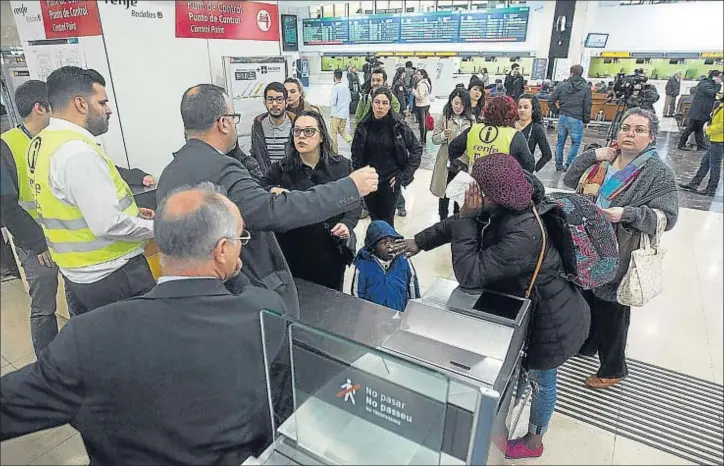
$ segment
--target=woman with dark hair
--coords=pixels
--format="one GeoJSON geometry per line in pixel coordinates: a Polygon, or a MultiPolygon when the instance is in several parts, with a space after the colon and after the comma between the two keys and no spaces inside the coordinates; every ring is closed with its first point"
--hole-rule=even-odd
{"type": "Polygon", "coordinates": [[[540,102],[537,97],[528,93],[524,93],[520,98],[518,102],[518,119],[514,125],[524,136],[527,140],[531,155],[535,156],[536,145],[541,151],[541,157],[535,166],[535,171],[538,172],[552,159],[552,151],[543,126],[543,120],[540,102]]]}
{"type": "MultiPolygon", "coordinates": [[[[441,221],[448,217],[450,200],[445,195],[447,186],[460,170],[467,167],[465,160],[448,161],[448,143],[464,130],[468,129],[475,123],[475,119],[471,112],[471,102],[469,93],[463,88],[456,88],[450,95],[448,101],[443,110],[443,117],[437,120],[432,137],[433,143],[440,146],[433,171],[430,189],[433,194],[439,198],[439,214],[441,221]]],[[[456,202],[454,206],[454,213],[458,214],[460,207],[456,202]]]]}
{"type": "Polygon", "coordinates": [[[401,67],[397,69],[397,70],[393,79],[392,86],[393,94],[398,100],[400,104],[401,114],[405,112],[407,108],[407,94],[404,81],[406,73],[406,69],[401,67]]]}
{"type": "Polygon", "coordinates": [[[489,85],[489,74],[487,68],[484,67],[482,70],[482,75],[480,79],[483,83],[484,88],[485,87],[489,85]]]}
{"type": "Polygon", "coordinates": [[[357,126],[351,148],[352,167],[370,166],[376,169],[379,176],[379,186],[377,191],[366,196],[365,201],[372,220],[383,220],[394,227],[395,210],[402,187],[408,186],[413,180],[415,172],[420,164],[423,148],[413,132],[401,116],[392,109],[393,94],[387,86],[381,86],[373,91],[371,97],[372,110],[361,120],[357,126]]]}
{"type": "Polygon", "coordinates": [[[482,122],[483,112],[485,104],[485,86],[482,80],[478,79],[471,79],[468,88],[471,101],[471,112],[477,122],[482,122]]]}
{"type": "Polygon", "coordinates": [[[488,99],[483,116],[483,122],[474,124],[471,128],[467,129],[450,142],[448,147],[449,159],[453,161],[465,155],[470,169],[477,159],[495,153],[509,154],[516,159],[523,169],[531,173],[535,170],[535,160],[531,153],[525,136],[514,128],[518,113],[515,101],[510,96],[499,96],[488,99]]]}
{"type": "Polygon", "coordinates": [[[322,113],[319,107],[311,104],[304,99],[304,89],[302,84],[297,78],[289,77],[283,83],[288,95],[287,100],[287,110],[295,115],[307,111],[313,111],[321,115],[322,113]]]}
{"type": "Polygon", "coordinates": [[[417,71],[418,79],[416,87],[413,91],[413,94],[415,98],[415,111],[419,128],[421,144],[426,144],[427,140],[427,133],[426,122],[430,106],[430,97],[432,90],[432,84],[427,72],[425,69],[418,69],[417,71]]]}
{"type": "MultiPolygon", "coordinates": [[[[306,191],[320,185],[335,181],[349,176],[352,170],[350,161],[334,153],[331,147],[331,140],[322,116],[314,111],[303,111],[295,117],[292,124],[291,137],[294,143],[288,145],[285,157],[272,165],[259,184],[280,196],[291,190],[306,191]]],[[[330,218],[323,222],[276,234],[278,241],[291,270],[293,277],[306,280],[326,287],[342,291],[345,267],[350,264],[354,253],[348,245],[352,232],[359,220],[361,204],[353,210],[330,218]]]]}

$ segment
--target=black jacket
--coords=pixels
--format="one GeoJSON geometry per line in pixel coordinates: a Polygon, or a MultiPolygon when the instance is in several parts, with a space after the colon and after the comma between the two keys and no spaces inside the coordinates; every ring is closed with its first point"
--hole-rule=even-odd
{"type": "Polygon", "coordinates": [[[582,120],[584,124],[589,124],[592,105],[592,92],[585,79],[581,77],[572,77],[567,80],[556,87],[550,96],[548,101],[550,107],[560,114],[566,115],[579,120],[582,120]]]}
{"type": "Polygon", "coordinates": [[[539,172],[552,158],[552,151],[548,141],[545,129],[542,123],[538,122],[532,122],[521,131],[521,132],[527,140],[529,149],[532,156],[535,157],[536,146],[540,148],[541,152],[541,157],[535,165],[535,172],[539,172]]]}
{"type": "MultiPolygon", "coordinates": [[[[392,129],[395,142],[395,157],[399,172],[395,177],[402,186],[407,186],[412,183],[415,171],[419,168],[423,150],[422,146],[410,127],[398,114],[392,114],[389,119],[392,129]]],[[[369,162],[369,154],[365,154],[365,146],[368,137],[374,137],[368,130],[367,122],[371,121],[374,115],[370,110],[357,126],[351,148],[352,165],[355,170],[366,166],[369,162]]]]}
{"type": "MultiPolygon", "coordinates": [[[[355,208],[324,220],[324,221],[285,232],[276,235],[294,278],[301,279],[341,291],[344,272],[348,261],[347,251],[343,249],[345,241],[331,235],[330,230],[339,223],[345,224],[351,233],[357,225],[361,212],[361,202],[355,208]]],[[[343,157],[335,155],[322,158],[314,169],[297,161],[291,166],[286,167],[284,162],[275,162],[260,182],[263,188],[279,187],[292,191],[306,191],[316,186],[326,184],[349,176],[351,172],[351,162],[343,157]]]]}
{"type": "Polygon", "coordinates": [[[246,287],[240,295],[231,295],[217,279],[192,279],[162,283],[145,295],[109,305],[71,320],[46,349],[38,355],[38,362],[4,376],[0,385],[0,404],[2,440],[69,423],[81,433],[92,464],[240,464],[250,455],[258,455],[271,440],[271,427],[266,392],[259,319],[262,308],[281,312],[283,304],[277,295],[266,290],[246,287]]]}
{"type": "Polygon", "coordinates": [[[675,97],[679,95],[680,91],[680,81],[674,75],[668,79],[665,89],[665,92],[667,96],[675,97]]]}
{"type": "MultiPolygon", "coordinates": [[[[519,163],[524,170],[532,173],[535,168],[535,160],[530,150],[528,143],[523,133],[517,131],[510,144],[509,155],[513,156],[519,163]]],[[[467,149],[467,141],[471,128],[467,128],[450,142],[448,146],[448,155],[451,162],[455,161],[465,153],[467,149]]]]}
{"type": "Polygon", "coordinates": [[[721,90],[721,85],[716,84],[712,79],[707,78],[701,80],[697,86],[697,90],[692,102],[688,115],[690,120],[708,121],[710,117],[716,97],[717,92],[721,90]]]}
{"type": "Polygon", "coordinates": [[[524,77],[520,74],[514,76],[509,73],[505,76],[504,86],[506,91],[506,95],[510,96],[517,101],[524,92],[524,77]]]}
{"type": "MultiPolygon", "coordinates": [[[[272,163],[268,151],[262,125],[262,120],[268,116],[268,113],[263,113],[254,118],[251,130],[251,156],[253,156],[258,164],[262,174],[265,174],[269,169],[272,163]]],[[[292,122],[296,116],[287,110],[287,116],[292,122]]]]}
{"type": "Polygon", "coordinates": [[[249,155],[242,151],[237,141],[236,146],[232,150],[227,153],[227,156],[231,157],[240,162],[249,172],[254,178],[258,180],[262,178],[263,174],[259,165],[255,158],[249,155]]]}
{"type": "MultiPolygon", "coordinates": [[[[255,285],[277,292],[284,300],[287,310],[296,315],[298,311],[298,298],[291,274],[273,232],[283,232],[318,222],[358,207],[360,198],[359,191],[350,177],[303,192],[299,191],[274,196],[262,188],[259,184],[239,162],[232,158],[221,154],[213,147],[197,139],[189,139],[184,147],[175,154],[175,158],[164,170],[158,183],[157,198],[160,202],[171,190],[183,186],[193,186],[205,181],[209,181],[225,189],[230,200],[238,206],[245,223],[245,227],[252,235],[251,242],[242,248],[243,274],[255,285]]],[[[237,289],[238,280],[227,284],[232,290],[237,289]]]]}
{"type": "MultiPolygon", "coordinates": [[[[460,285],[466,288],[482,288],[523,297],[529,285],[539,256],[542,243],[540,228],[531,210],[517,212],[501,209],[491,215],[485,214],[478,218],[462,218],[458,215],[445,220],[415,235],[415,241],[422,250],[430,250],[451,241],[454,273],[460,285]]],[[[578,351],[588,335],[590,320],[590,311],[585,300],[572,284],[563,278],[564,270],[559,253],[549,240],[544,259],[536,284],[533,298],[535,303],[528,345],[527,368],[543,370],[558,367],[578,351]]],[[[536,178],[528,177],[535,187],[534,200],[539,201],[543,199],[544,188],[536,178]]],[[[540,214],[544,216],[545,210],[541,209],[540,214]]]]}

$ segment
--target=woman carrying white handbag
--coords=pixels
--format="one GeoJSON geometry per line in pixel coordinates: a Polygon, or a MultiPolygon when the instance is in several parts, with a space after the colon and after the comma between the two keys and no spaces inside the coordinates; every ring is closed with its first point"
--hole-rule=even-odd
{"type": "Polygon", "coordinates": [[[593,355],[598,353],[601,365],[598,372],[585,380],[586,387],[599,389],[611,387],[625,378],[628,373],[625,356],[631,305],[642,305],[661,291],[661,254],[654,254],[649,246],[649,234],[658,237],[663,230],[673,228],[678,218],[678,196],[674,173],[658,156],[655,149],[658,121],[655,115],[639,107],[627,111],[622,118],[616,140],[612,146],[587,151],[579,156],[570,167],[564,179],[566,185],[587,196],[599,206],[616,229],[620,253],[619,269],[615,279],[609,283],[586,293],[592,315],[589,338],[580,350],[582,354],[593,355]]]}

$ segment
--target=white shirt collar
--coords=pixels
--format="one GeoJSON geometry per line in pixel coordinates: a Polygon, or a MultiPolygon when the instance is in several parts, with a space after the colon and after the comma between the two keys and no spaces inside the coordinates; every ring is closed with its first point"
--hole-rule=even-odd
{"type": "Polygon", "coordinates": [[[47,129],[52,130],[69,130],[77,132],[95,141],[96,141],[96,137],[86,129],[70,121],[54,117],[51,117],[47,129]]]}

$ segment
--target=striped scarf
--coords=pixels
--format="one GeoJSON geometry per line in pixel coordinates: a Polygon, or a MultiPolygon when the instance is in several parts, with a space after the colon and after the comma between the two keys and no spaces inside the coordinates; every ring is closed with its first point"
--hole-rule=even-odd
{"type": "Polygon", "coordinates": [[[640,154],[623,168],[606,181],[606,175],[610,162],[599,162],[588,168],[581,177],[577,188],[577,192],[584,195],[590,199],[595,203],[601,195],[606,201],[605,205],[610,205],[611,201],[628,188],[638,175],[643,167],[650,158],[658,156],[655,148],[651,147],[640,154]]]}

